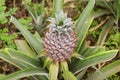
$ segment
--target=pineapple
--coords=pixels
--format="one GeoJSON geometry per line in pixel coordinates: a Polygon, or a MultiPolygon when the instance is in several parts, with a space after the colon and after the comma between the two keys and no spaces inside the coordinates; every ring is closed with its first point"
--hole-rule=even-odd
{"type": "Polygon", "coordinates": [[[76,40],[77,42],[75,31],[74,33],[73,26],[73,22],[71,18],[67,18],[67,14],[62,11],[54,16],[56,17],[54,18],[50,18],[48,21],[51,23],[46,27],[48,28],[45,34],[44,42],[44,46],[46,53],[47,56],[55,62],[59,62],[68,60],[74,52],[76,45],[76,40]]]}

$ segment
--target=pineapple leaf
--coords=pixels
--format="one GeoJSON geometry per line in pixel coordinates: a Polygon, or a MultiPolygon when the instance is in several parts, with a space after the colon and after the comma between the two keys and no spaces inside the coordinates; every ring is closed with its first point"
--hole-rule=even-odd
{"type": "Polygon", "coordinates": [[[80,28],[81,30],[83,26],[84,28],[83,24],[85,23],[85,19],[86,21],[87,19],[90,14],[90,13],[92,10],[95,4],[95,0],[89,0],[89,1],[86,7],[81,14],[77,21],[75,25],[76,28],[75,29],[78,34],[80,32],[80,28]]]}
{"type": "Polygon", "coordinates": [[[97,64],[102,62],[110,60],[114,57],[115,57],[118,51],[116,50],[111,50],[109,51],[101,52],[88,57],[83,59],[84,60],[81,60],[75,63],[72,70],[75,74],[80,72],[80,71],[89,67],[97,64]]]}
{"type": "Polygon", "coordinates": [[[57,12],[58,13],[63,10],[63,0],[53,0],[53,14],[54,16],[57,12]]]}
{"type": "Polygon", "coordinates": [[[0,75],[0,80],[4,77],[6,76],[2,74],[0,74],[0,75]]]}
{"type": "Polygon", "coordinates": [[[75,76],[78,78],[76,79],[80,80],[81,80],[81,79],[85,74],[87,70],[88,69],[85,69],[83,70],[75,76]]]}
{"type": "Polygon", "coordinates": [[[5,50],[10,57],[15,60],[18,60],[24,63],[31,65],[31,66],[35,67],[39,66],[38,67],[40,66],[39,62],[40,61],[35,58],[30,57],[26,55],[22,52],[12,49],[6,48],[5,50]]]}
{"type": "Polygon", "coordinates": [[[49,75],[49,80],[59,80],[57,79],[59,68],[59,64],[57,63],[52,63],[50,64],[49,75]]]}
{"type": "Polygon", "coordinates": [[[31,57],[36,58],[35,52],[33,52],[33,51],[29,46],[25,40],[15,40],[15,45],[16,43],[17,47],[19,50],[24,52],[25,54],[26,55],[31,57]]]}
{"type": "Polygon", "coordinates": [[[94,46],[92,47],[88,47],[82,55],[85,57],[87,57],[98,53],[103,52],[105,51],[105,47],[94,46]]]}
{"type": "MultiPolygon", "coordinates": [[[[5,49],[1,49],[3,50],[0,50],[0,58],[8,62],[21,69],[28,67],[31,67],[31,65],[29,65],[21,61],[16,59],[17,60],[14,59],[10,56],[8,50],[7,53],[5,49]]],[[[19,53],[19,55],[20,55],[20,54],[19,53]]]]}
{"type": "Polygon", "coordinates": [[[110,11],[106,11],[102,10],[104,11],[98,11],[92,12],[85,22],[85,23],[81,25],[85,26],[81,28],[82,29],[78,31],[80,31],[78,34],[79,39],[78,42],[78,46],[77,51],[80,51],[82,54],[81,50],[84,51],[85,48],[83,47],[84,48],[83,50],[81,46],[82,46],[84,43],[86,47],[86,45],[85,42],[83,42],[85,38],[89,28],[94,18],[107,14],[108,14],[112,13],[110,11]]]}
{"type": "Polygon", "coordinates": [[[44,68],[53,62],[52,61],[49,57],[48,57],[47,57],[44,63],[44,68]]]}
{"type": "Polygon", "coordinates": [[[43,42],[42,36],[41,38],[39,34],[36,30],[34,36],[40,43],[44,43],[43,42]]]}
{"type": "Polygon", "coordinates": [[[111,14],[111,12],[106,10],[97,10],[99,11],[95,11],[90,14],[90,16],[94,18],[107,14],[111,14]]]}
{"type": "Polygon", "coordinates": [[[37,18],[43,14],[44,10],[44,0],[42,0],[41,4],[36,4],[35,9],[35,11],[30,5],[26,4],[26,6],[25,6],[28,11],[32,17],[35,23],[37,22],[37,18]]]}
{"type": "Polygon", "coordinates": [[[64,72],[63,74],[64,80],[78,80],[74,75],[72,72],[68,71],[67,70],[66,74],[67,72],[68,78],[66,78],[67,76],[65,76],[64,72]]]}
{"type": "Polygon", "coordinates": [[[7,76],[2,78],[1,80],[14,80],[25,77],[30,76],[37,75],[46,76],[47,78],[48,74],[46,71],[39,67],[40,68],[29,68],[18,71],[8,75],[7,76]]]}
{"type": "Polygon", "coordinates": [[[63,70],[63,76],[65,80],[69,80],[69,76],[68,75],[69,71],[67,62],[65,61],[63,62],[61,62],[62,72],[63,70]]]}
{"type": "Polygon", "coordinates": [[[82,57],[80,58],[84,57],[76,52],[73,54],[72,53],[72,57],[77,57],[75,58],[80,57],[82,57]]]}
{"type": "Polygon", "coordinates": [[[97,45],[102,46],[104,45],[104,42],[109,32],[113,26],[114,22],[113,19],[109,19],[102,30],[102,32],[101,32],[97,42],[97,45]]]}
{"type": "Polygon", "coordinates": [[[28,11],[32,17],[35,22],[37,22],[36,17],[34,13],[34,10],[27,4],[26,3],[26,7],[28,11]]]}
{"type": "Polygon", "coordinates": [[[31,46],[35,49],[38,54],[40,54],[40,53],[43,49],[43,47],[41,43],[27,30],[23,25],[16,20],[17,19],[12,16],[10,20],[16,27],[17,28],[21,31],[22,34],[31,46]]]}
{"type": "MultiPolygon", "coordinates": [[[[107,77],[108,77],[120,71],[120,60],[118,60],[114,62],[109,64],[104,67],[100,69],[101,73],[107,77]]],[[[99,75],[101,74],[97,71],[92,74],[93,75],[87,76],[89,77],[85,80],[93,80],[93,79],[97,80],[101,80],[106,79],[101,75],[99,75]]]]}
{"type": "Polygon", "coordinates": [[[65,61],[60,63],[62,64],[61,65],[63,73],[62,75],[64,79],[65,80],[77,80],[77,79],[72,72],[69,71],[67,62],[65,61]]]}
{"type": "Polygon", "coordinates": [[[79,39],[78,42],[77,49],[77,53],[79,51],[83,43],[86,36],[88,30],[93,20],[93,17],[89,17],[89,19],[88,17],[85,23],[84,23],[82,28],[81,28],[79,33],[78,34],[79,39]]]}

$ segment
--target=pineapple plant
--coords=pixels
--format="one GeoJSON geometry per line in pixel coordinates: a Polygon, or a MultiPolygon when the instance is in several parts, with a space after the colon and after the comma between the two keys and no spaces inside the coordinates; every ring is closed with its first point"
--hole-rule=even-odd
{"type": "MultiPolygon", "coordinates": [[[[107,13],[98,14],[96,15],[90,14],[95,4],[95,0],[89,0],[88,4],[81,14],[79,18],[75,21],[75,25],[71,18],[68,18],[66,13],[63,12],[62,5],[63,0],[53,0],[53,12],[54,18],[49,18],[45,21],[47,21],[51,22],[47,25],[47,29],[43,36],[39,35],[39,31],[33,34],[24,27],[17,19],[12,16],[10,21],[14,24],[17,29],[21,32],[25,39],[26,40],[16,40],[15,42],[18,48],[18,50],[16,50],[8,48],[0,50],[0,58],[14,65],[20,69],[20,70],[8,75],[6,75],[0,74],[0,80],[20,80],[20,78],[27,77],[31,80],[83,80],[81,79],[86,80],[84,79],[91,80],[103,80],[105,79],[113,73],[117,73],[119,70],[120,66],[120,60],[114,62],[100,69],[97,69],[96,65],[102,62],[104,62],[110,60],[117,55],[117,50],[113,50],[105,51],[105,47],[95,46],[88,46],[85,39],[87,32],[94,18],[103,15],[107,13]],[[85,75],[89,67],[93,66],[96,70],[89,76],[90,75],[85,75]],[[84,78],[84,75],[88,77],[84,78]],[[107,70],[110,69],[112,70],[107,70]]],[[[36,14],[33,14],[33,11],[29,10],[30,13],[34,19],[36,26],[40,29],[41,22],[39,18],[36,17],[36,14]]],[[[38,17],[42,18],[43,14],[39,14],[38,17]]],[[[44,0],[42,0],[42,4],[44,3],[44,0]]],[[[44,8],[44,5],[41,7],[44,8]]]]}
{"type": "Polygon", "coordinates": [[[55,15],[55,18],[51,18],[47,21],[50,21],[50,24],[46,27],[48,28],[45,34],[44,43],[45,50],[46,52],[46,56],[47,56],[53,60],[54,62],[58,62],[65,61],[69,59],[70,59],[71,55],[74,53],[76,45],[76,41],[77,41],[76,35],[73,29],[73,21],[70,20],[72,20],[71,18],[67,18],[67,14],[63,14],[65,13],[62,11],[61,12],[55,15]]]}

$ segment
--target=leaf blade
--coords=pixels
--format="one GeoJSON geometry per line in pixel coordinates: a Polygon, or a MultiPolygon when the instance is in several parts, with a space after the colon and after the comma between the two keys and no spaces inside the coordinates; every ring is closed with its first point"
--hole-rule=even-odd
{"type": "Polygon", "coordinates": [[[117,50],[111,50],[109,51],[98,53],[94,55],[88,57],[82,60],[81,60],[74,64],[74,66],[72,70],[75,74],[80,72],[82,70],[94,65],[102,62],[107,61],[111,59],[116,56],[117,52],[117,50]]]}
{"type": "Polygon", "coordinates": [[[49,75],[49,80],[57,80],[58,72],[59,68],[59,64],[57,63],[52,63],[50,64],[49,75]]]}
{"type": "Polygon", "coordinates": [[[28,42],[29,44],[33,46],[33,47],[39,55],[40,53],[43,49],[43,47],[41,43],[27,30],[22,24],[17,21],[17,19],[12,16],[10,20],[16,27],[16,28],[20,30],[22,34],[28,42]]]}
{"type": "Polygon", "coordinates": [[[95,4],[95,0],[90,0],[87,5],[85,9],[83,11],[78,19],[78,20],[75,25],[76,29],[74,30],[78,33],[81,28],[82,30],[82,25],[87,18],[90,13],[92,10],[95,4]]]}
{"type": "Polygon", "coordinates": [[[28,56],[35,58],[36,57],[35,52],[33,52],[31,48],[30,48],[25,40],[15,40],[15,43],[17,47],[20,51],[22,51],[28,56]]]}
{"type": "Polygon", "coordinates": [[[2,78],[2,80],[14,80],[25,77],[29,76],[38,75],[42,75],[47,76],[48,75],[46,71],[41,68],[26,68],[28,69],[24,69],[11,74],[7,75],[7,76],[2,78]]]}
{"type": "Polygon", "coordinates": [[[63,8],[63,0],[53,0],[53,16],[55,13],[59,13],[63,8]]]}
{"type": "MultiPolygon", "coordinates": [[[[114,62],[109,64],[106,66],[100,69],[101,73],[103,73],[103,75],[105,75],[107,77],[111,76],[111,75],[116,73],[120,71],[120,60],[118,60],[114,62]]],[[[97,72],[95,72],[86,79],[87,80],[93,80],[91,79],[99,80],[103,80],[105,78],[103,76],[98,73],[100,72],[95,71],[97,72]]]]}

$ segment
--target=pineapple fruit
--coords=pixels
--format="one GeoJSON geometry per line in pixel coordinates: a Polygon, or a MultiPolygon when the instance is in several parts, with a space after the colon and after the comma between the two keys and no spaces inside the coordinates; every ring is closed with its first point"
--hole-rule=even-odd
{"type": "Polygon", "coordinates": [[[61,12],[56,14],[55,17],[56,18],[50,18],[48,21],[51,23],[46,27],[48,28],[45,34],[44,42],[44,46],[46,53],[46,54],[49,58],[55,62],[59,62],[68,60],[74,52],[76,46],[76,42],[77,40],[76,35],[73,28],[73,22],[71,18],[67,18],[67,14],[62,11],[61,12]]]}

